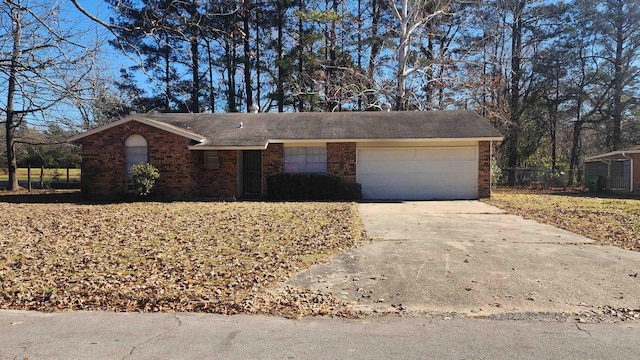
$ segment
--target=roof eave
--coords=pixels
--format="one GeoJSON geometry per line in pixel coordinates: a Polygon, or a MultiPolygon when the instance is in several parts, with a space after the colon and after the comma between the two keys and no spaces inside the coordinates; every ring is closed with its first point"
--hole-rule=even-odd
{"type": "Polygon", "coordinates": [[[202,151],[213,150],[265,150],[269,144],[263,145],[244,145],[246,146],[238,145],[223,146],[213,145],[194,145],[187,148],[190,150],[202,151]]]}
{"type": "Polygon", "coordinates": [[[178,135],[195,141],[202,142],[206,141],[206,138],[201,135],[177,127],[166,123],[146,118],[144,116],[134,115],[129,116],[110,123],[70,137],[66,139],[66,143],[73,143],[84,138],[121,125],[132,121],[136,121],[152,127],[178,135]]]}
{"type": "Polygon", "coordinates": [[[402,143],[415,142],[440,142],[463,141],[501,141],[504,137],[476,137],[472,138],[374,138],[362,139],[358,138],[350,139],[328,139],[322,138],[300,139],[270,139],[262,145],[214,145],[200,144],[189,146],[189,150],[195,150],[199,151],[210,150],[265,150],[269,144],[275,144],[282,143],[286,144],[307,143],[335,143],[356,142],[360,143],[373,142],[398,142],[402,143]]]}
{"type": "Polygon", "coordinates": [[[304,143],[315,142],[322,143],[359,142],[440,142],[463,141],[501,141],[505,138],[494,136],[492,137],[473,137],[435,138],[358,138],[344,139],[340,138],[336,139],[327,138],[309,139],[269,139],[269,143],[304,143]]]}
{"type": "Polygon", "coordinates": [[[615,151],[603,154],[595,155],[590,157],[586,157],[584,161],[585,162],[605,161],[608,160],[623,160],[628,159],[624,156],[627,154],[640,154],[640,150],[632,150],[628,151],[615,151]]]}

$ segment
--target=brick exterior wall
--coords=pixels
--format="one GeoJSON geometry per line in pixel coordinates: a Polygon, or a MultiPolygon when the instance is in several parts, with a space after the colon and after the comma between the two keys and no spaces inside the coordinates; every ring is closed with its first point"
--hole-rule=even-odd
{"type": "Polygon", "coordinates": [[[640,154],[633,154],[629,155],[633,158],[633,192],[636,193],[640,193],[640,154]]]}
{"type": "Polygon", "coordinates": [[[90,198],[113,198],[126,192],[125,145],[126,140],[130,135],[139,134],[147,140],[147,146],[148,162],[158,168],[160,177],[156,184],[156,191],[159,195],[171,197],[185,197],[193,193],[195,186],[193,179],[193,164],[192,153],[188,149],[189,139],[134,121],[132,121],[86,137],[78,141],[82,146],[82,174],[81,185],[84,196],[90,198]]]}
{"type": "Polygon", "coordinates": [[[262,152],[262,181],[263,197],[268,192],[267,183],[267,178],[271,175],[281,173],[284,171],[284,148],[283,144],[278,144],[274,143],[268,145],[267,149],[262,152]]]}
{"type": "Polygon", "coordinates": [[[205,151],[192,151],[192,157],[193,161],[192,165],[195,172],[194,178],[197,179],[197,187],[194,193],[199,196],[212,197],[232,198],[237,196],[237,185],[238,181],[237,172],[237,150],[218,150],[219,165],[218,169],[204,169],[204,157],[205,151]]]}
{"type": "Polygon", "coordinates": [[[327,174],[337,176],[348,182],[356,182],[356,143],[352,142],[346,143],[327,143],[327,174]]]}
{"type": "MultiPolygon", "coordinates": [[[[130,135],[139,134],[147,140],[148,162],[157,167],[160,173],[160,178],[156,185],[156,191],[159,195],[171,198],[181,198],[193,196],[205,196],[229,198],[237,196],[238,181],[237,168],[237,150],[218,150],[219,169],[204,169],[204,151],[189,151],[189,139],[135,121],[131,121],[83,138],[78,141],[82,146],[82,193],[90,199],[113,198],[126,192],[125,141],[130,135]]],[[[327,143],[327,173],[339,177],[348,182],[356,182],[356,143],[327,143]]],[[[487,141],[480,141],[478,149],[478,198],[486,198],[491,196],[491,144],[487,141]]],[[[266,184],[267,177],[284,171],[284,144],[270,144],[262,153],[262,175],[263,191],[268,191],[266,184]]],[[[636,156],[634,174],[637,180],[635,185],[636,189],[640,189],[640,156],[636,156]]]]}
{"type": "Polygon", "coordinates": [[[478,154],[478,198],[489,198],[491,195],[491,143],[488,141],[479,141],[478,154]]]}

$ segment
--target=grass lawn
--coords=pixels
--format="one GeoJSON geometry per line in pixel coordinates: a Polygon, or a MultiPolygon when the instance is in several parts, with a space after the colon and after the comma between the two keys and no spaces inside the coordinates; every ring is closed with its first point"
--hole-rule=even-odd
{"type": "Polygon", "coordinates": [[[344,304],[327,295],[277,286],[295,272],[342,250],[357,245],[362,239],[362,228],[355,204],[342,203],[187,202],[165,203],[150,202],[96,205],[67,203],[49,204],[5,201],[0,197],[0,308],[48,311],[83,310],[132,311],[193,311],[229,314],[244,313],[275,314],[296,317],[312,314],[342,315],[344,304]]]}
{"type": "MultiPolygon", "coordinates": [[[[66,182],[66,168],[60,168],[58,169],[44,169],[43,177],[43,181],[48,182],[56,181],[59,182],[66,182]]],[[[17,168],[18,181],[28,181],[28,168],[17,168]]],[[[69,180],[79,182],[81,174],[80,169],[69,169],[69,180]]],[[[41,168],[31,168],[31,179],[34,183],[40,180],[41,168]]],[[[0,172],[0,181],[8,181],[7,169],[2,169],[0,172]]]]}
{"type": "Polygon", "coordinates": [[[603,244],[609,244],[636,251],[640,251],[640,199],[625,199],[609,197],[600,197],[587,193],[549,193],[512,190],[499,190],[493,192],[491,199],[483,200],[487,203],[503,209],[514,214],[562,228],[598,241],[603,244]]]}

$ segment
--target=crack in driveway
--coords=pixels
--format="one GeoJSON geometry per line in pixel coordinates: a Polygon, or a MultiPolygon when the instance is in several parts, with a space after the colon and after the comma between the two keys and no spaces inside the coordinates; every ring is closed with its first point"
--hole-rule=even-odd
{"type": "Polygon", "coordinates": [[[580,326],[577,322],[575,325],[576,327],[579,331],[587,333],[590,337],[592,336],[590,332],[589,331],[582,328],[580,326]]]}
{"type": "Polygon", "coordinates": [[[162,337],[182,326],[182,322],[176,313],[172,313],[172,318],[176,320],[177,324],[173,327],[169,329],[168,329],[161,333],[151,337],[146,340],[139,343],[133,346],[130,351],[129,354],[122,358],[122,360],[124,360],[132,356],[137,349],[142,346],[162,337]]]}

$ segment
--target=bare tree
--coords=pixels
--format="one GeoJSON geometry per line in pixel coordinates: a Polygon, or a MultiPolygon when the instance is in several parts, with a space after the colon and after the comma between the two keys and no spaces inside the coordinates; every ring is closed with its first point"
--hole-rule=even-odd
{"type": "Polygon", "coordinates": [[[427,38],[424,33],[427,24],[437,17],[447,13],[450,0],[389,0],[389,5],[397,26],[395,30],[397,38],[395,48],[397,58],[395,71],[396,77],[396,83],[395,106],[396,110],[407,110],[407,102],[409,98],[407,92],[407,82],[410,76],[418,72],[427,71],[430,65],[424,58],[415,54],[416,46],[416,42],[427,38]]]}
{"type": "Polygon", "coordinates": [[[48,118],[50,113],[83,90],[84,82],[91,70],[90,61],[93,51],[75,41],[79,34],[74,32],[72,27],[59,17],[60,12],[59,3],[44,1],[3,0],[0,7],[0,83],[6,83],[5,99],[0,100],[0,110],[4,115],[7,166],[9,175],[8,190],[18,190],[19,186],[17,177],[16,144],[20,142],[16,135],[16,130],[27,121],[33,121],[37,118],[48,118]]]}

